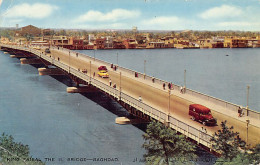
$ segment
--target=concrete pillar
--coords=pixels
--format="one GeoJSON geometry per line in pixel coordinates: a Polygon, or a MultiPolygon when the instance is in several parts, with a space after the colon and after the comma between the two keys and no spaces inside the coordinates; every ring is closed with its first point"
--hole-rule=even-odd
{"type": "Polygon", "coordinates": [[[94,88],[89,86],[79,86],[77,87],[67,87],[67,92],[70,93],[88,93],[94,92],[98,91],[94,88]]]}
{"type": "Polygon", "coordinates": [[[24,55],[10,55],[11,58],[26,58],[28,56],[24,55]]]}
{"type": "Polygon", "coordinates": [[[41,64],[42,62],[39,58],[35,58],[31,59],[21,58],[20,60],[21,64],[41,64]]]}
{"type": "Polygon", "coordinates": [[[39,74],[40,75],[65,75],[65,73],[57,68],[38,68],[39,74]]]}

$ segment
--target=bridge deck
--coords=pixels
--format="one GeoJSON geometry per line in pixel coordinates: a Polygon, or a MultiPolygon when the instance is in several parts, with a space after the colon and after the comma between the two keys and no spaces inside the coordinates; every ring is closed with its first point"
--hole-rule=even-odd
{"type": "MultiPolygon", "coordinates": [[[[248,117],[238,117],[234,111],[230,111],[229,109],[204,100],[186,93],[184,94],[180,93],[178,89],[175,88],[170,91],[170,112],[169,109],[169,93],[167,83],[165,91],[160,83],[153,83],[150,79],[146,79],[142,76],[136,77],[131,73],[124,70],[119,67],[116,71],[107,65],[108,71],[113,84],[117,83],[117,91],[113,91],[109,86],[109,79],[102,78],[97,75],[98,70],[96,69],[101,65],[105,65],[101,61],[93,58],[82,55],[77,55],[71,51],[69,52],[64,49],[51,49],[51,54],[47,56],[41,51],[32,50],[35,54],[40,54],[42,58],[47,58],[54,63],[60,63],[65,64],[63,69],[73,72],[87,70],[86,74],[81,73],[82,79],[86,75],[92,79],[92,83],[97,85],[99,87],[98,83],[103,83],[107,85],[107,88],[102,87],[104,91],[115,96],[119,96],[120,84],[120,71],[121,73],[121,84],[122,100],[131,105],[137,107],[137,109],[141,107],[137,97],[141,96],[144,103],[152,107],[149,113],[149,109],[141,108],[147,114],[155,118],[159,117],[161,121],[166,120],[166,114],[169,113],[170,117],[171,126],[188,136],[199,136],[203,134],[197,135],[197,131],[203,127],[207,129],[207,134],[211,135],[221,127],[217,126],[213,127],[203,125],[195,121],[191,120],[188,114],[188,108],[190,104],[197,103],[202,104],[212,109],[213,116],[218,119],[218,125],[222,121],[227,120],[229,125],[233,125],[235,131],[238,131],[243,139],[246,139],[247,132],[245,120],[250,119],[250,124],[248,128],[248,143],[253,145],[259,143],[260,143],[260,120],[248,117]],[[158,114],[152,113],[152,108],[156,109],[163,113],[158,114]],[[192,126],[185,130],[179,129],[187,127],[186,125],[192,126]],[[129,101],[129,99],[133,100],[135,99],[136,101],[129,101]],[[92,76],[95,71],[95,77],[92,76]],[[90,60],[91,62],[91,69],[90,66],[90,60]],[[51,55],[51,58],[48,57],[51,55]]],[[[207,136],[207,143],[210,136],[207,136]]],[[[198,141],[199,138],[192,138],[198,141]]]]}

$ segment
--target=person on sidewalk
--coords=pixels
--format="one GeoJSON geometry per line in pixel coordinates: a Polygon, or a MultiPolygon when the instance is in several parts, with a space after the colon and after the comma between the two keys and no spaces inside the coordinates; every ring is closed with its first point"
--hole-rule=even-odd
{"type": "Polygon", "coordinates": [[[238,117],[242,117],[242,108],[243,107],[239,106],[238,111],[238,117]]]}
{"type": "Polygon", "coordinates": [[[139,101],[142,102],[142,98],[143,97],[139,96],[139,101]]]}
{"type": "Polygon", "coordinates": [[[111,79],[110,78],[109,83],[111,87],[112,83],[111,79]]]}
{"type": "Polygon", "coordinates": [[[113,88],[116,88],[116,82],[113,86],[113,88]]]}
{"type": "Polygon", "coordinates": [[[180,86],[180,93],[183,93],[183,88],[184,87],[180,86]]]}

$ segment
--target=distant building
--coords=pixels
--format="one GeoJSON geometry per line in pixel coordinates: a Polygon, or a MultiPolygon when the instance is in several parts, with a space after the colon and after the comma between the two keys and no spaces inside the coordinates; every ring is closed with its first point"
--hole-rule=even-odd
{"type": "Polygon", "coordinates": [[[248,44],[248,40],[244,39],[229,37],[230,38],[225,38],[224,43],[224,47],[229,48],[246,48],[248,44]]]}
{"type": "Polygon", "coordinates": [[[137,43],[135,39],[127,39],[123,41],[123,45],[124,44],[126,49],[135,49],[137,47],[137,43]]]}
{"type": "Polygon", "coordinates": [[[109,36],[107,36],[104,44],[105,49],[113,49],[113,37],[109,36]]]}
{"type": "Polygon", "coordinates": [[[29,26],[22,27],[21,30],[17,31],[16,30],[15,36],[18,37],[24,36],[25,37],[29,37],[27,36],[34,37],[38,37],[42,35],[42,30],[32,25],[27,25],[29,26]]]}
{"type": "Polygon", "coordinates": [[[96,49],[105,49],[105,38],[99,38],[97,39],[96,40],[96,49]]]}
{"type": "Polygon", "coordinates": [[[165,45],[165,43],[163,42],[149,42],[147,46],[146,47],[147,49],[151,49],[162,48],[166,48],[165,45]]]}

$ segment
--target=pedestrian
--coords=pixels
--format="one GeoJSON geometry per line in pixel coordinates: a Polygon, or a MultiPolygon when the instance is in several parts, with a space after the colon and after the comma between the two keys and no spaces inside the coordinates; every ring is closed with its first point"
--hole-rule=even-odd
{"type": "Polygon", "coordinates": [[[111,87],[112,83],[111,79],[110,78],[109,83],[111,87]]]}
{"type": "Polygon", "coordinates": [[[165,83],[163,83],[163,88],[165,91],[165,83]]]}
{"type": "Polygon", "coordinates": [[[238,117],[242,117],[242,108],[243,107],[239,106],[238,111],[238,117]]]}
{"type": "Polygon", "coordinates": [[[180,86],[180,93],[183,93],[183,88],[184,87],[180,86]]]}
{"type": "Polygon", "coordinates": [[[116,82],[113,86],[113,88],[116,88],[116,82]]]}
{"type": "Polygon", "coordinates": [[[142,102],[142,98],[143,97],[139,96],[139,101],[142,102]]]}
{"type": "Polygon", "coordinates": [[[171,85],[172,84],[168,83],[168,88],[171,89],[171,85]]]}
{"type": "Polygon", "coordinates": [[[155,82],[155,78],[153,76],[152,80],[153,84],[155,82]]]}

